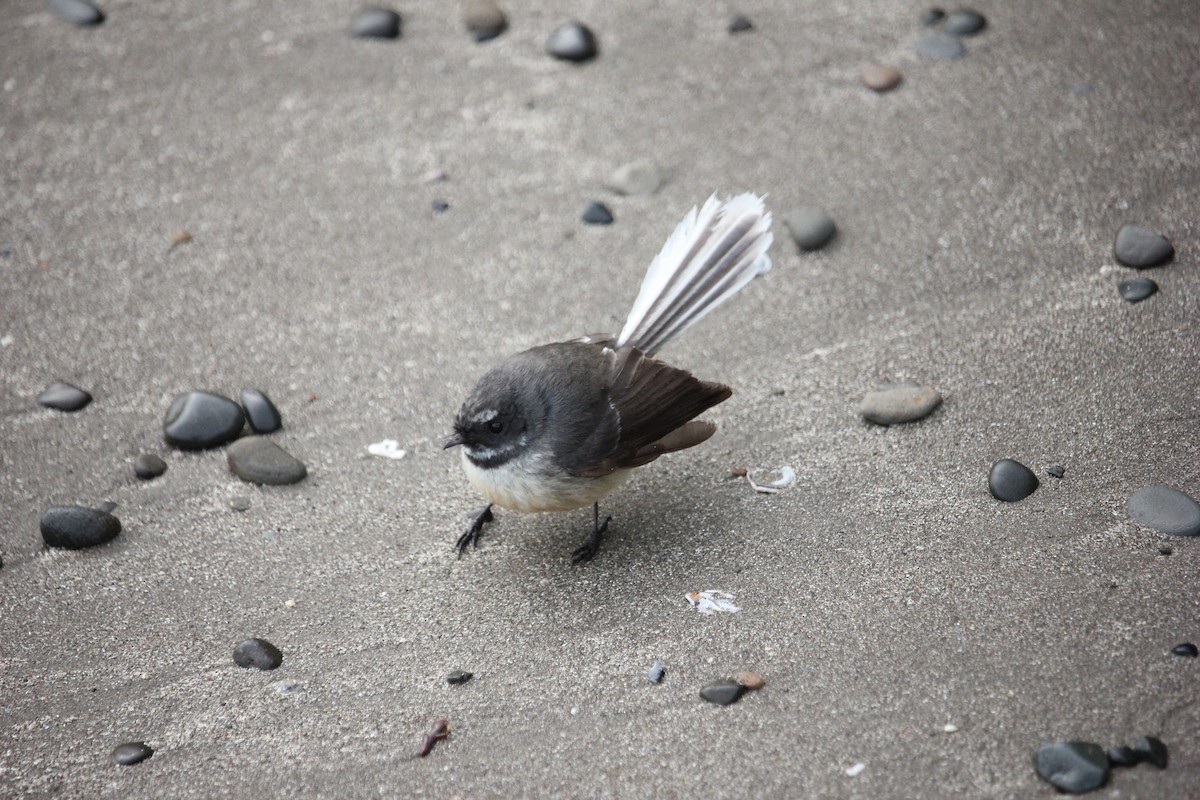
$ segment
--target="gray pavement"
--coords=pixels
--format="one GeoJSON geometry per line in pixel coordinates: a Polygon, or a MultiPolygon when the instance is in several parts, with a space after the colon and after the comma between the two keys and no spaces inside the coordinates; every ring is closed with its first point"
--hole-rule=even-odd
{"type": "Polygon", "coordinates": [[[1200,11],[1194,2],[984,2],[991,26],[956,63],[916,57],[920,3],[762,3],[698,8],[692,3],[506,3],[511,29],[486,46],[471,43],[450,3],[405,2],[405,36],[389,44],[346,37],[357,2],[105,3],[106,24],[84,31],[51,17],[36,0],[0,4],[0,796],[23,797],[1043,797],[1054,793],[1032,773],[1030,752],[1045,741],[1075,737],[1110,745],[1155,733],[1172,748],[1170,768],[1120,770],[1098,797],[1200,797],[1200,662],[1167,654],[1176,642],[1200,639],[1200,541],[1171,540],[1130,523],[1123,503],[1140,486],[1165,482],[1200,498],[1200,287],[1197,212],[1200,182],[1200,11]],[[507,353],[540,343],[619,327],[648,262],[682,214],[709,193],[764,192],[777,214],[799,204],[826,207],[841,231],[826,251],[800,255],[776,222],[775,268],[662,355],[736,392],[709,415],[721,428],[706,446],[660,460],[604,505],[615,521],[595,562],[569,566],[589,515],[499,515],[479,550],[455,561],[451,546],[478,501],[440,440],[476,376],[507,353]],[[253,488],[230,475],[222,451],[180,454],[161,443],[161,418],[173,395],[197,387],[234,396],[247,385],[267,391],[285,415],[276,441],[309,465],[309,479],[292,488],[253,488]],[[1125,221],[1158,229],[1176,244],[1176,263],[1150,271],[1162,291],[1138,306],[1119,299],[1111,238],[1125,221]],[[48,504],[117,502],[124,531],[112,544],[82,552],[43,550],[37,519],[48,504]],[[923,423],[881,430],[861,421],[856,404],[876,384],[907,379],[937,386],[947,401],[923,423]],[[600,187],[610,170],[636,157],[668,167],[672,178],[655,197],[614,198],[600,187]],[[577,68],[541,54],[549,31],[575,17],[598,32],[601,58],[577,68]],[[1044,483],[1027,501],[1001,505],[986,490],[988,465],[1007,456],[1034,467],[1044,483]],[[745,668],[764,675],[767,687],[724,709],[700,701],[699,686],[745,668]],[[38,409],[33,398],[58,378],[91,390],[96,402],[75,415],[38,409]],[[230,653],[248,635],[272,640],[286,657],[273,673],[236,668],[230,653]],[[793,465],[799,479],[779,495],[758,495],[729,471],[793,465]],[[733,592],[741,613],[705,618],[686,607],[686,592],[713,588],[733,592]],[[885,96],[864,89],[857,72],[873,60],[899,66],[905,82],[885,96]],[[164,454],[170,470],[149,484],[135,480],[130,462],[143,449],[164,454]],[[134,768],[109,763],[113,746],[146,740],[157,754],[134,768]],[[453,733],[425,759],[411,758],[433,719],[448,717],[453,733]],[[589,228],[577,216],[593,197],[609,203],[617,223],[589,228]],[[367,444],[395,437],[409,454],[396,462],[366,455],[367,444]],[[757,29],[731,38],[724,30],[734,9],[748,13],[757,29]],[[659,657],[669,672],[657,687],[641,675],[659,657]],[[454,668],[476,673],[464,687],[444,682],[454,668]]]}

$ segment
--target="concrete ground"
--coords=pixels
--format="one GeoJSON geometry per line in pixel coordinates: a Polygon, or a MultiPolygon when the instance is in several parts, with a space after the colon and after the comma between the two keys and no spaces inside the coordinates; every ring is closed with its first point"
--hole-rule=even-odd
{"type": "Polygon", "coordinates": [[[1097,797],[1189,798],[1200,784],[1200,662],[1168,654],[1173,644],[1200,639],[1200,541],[1165,537],[1132,524],[1123,504],[1138,487],[1164,482],[1200,498],[1200,288],[1197,205],[1200,194],[1200,12],[1194,2],[981,2],[990,24],[958,62],[917,57],[921,3],[507,2],[511,29],[485,46],[470,41],[451,3],[405,1],[402,40],[362,42],[344,35],[359,2],[104,3],[106,23],[82,30],[52,17],[38,0],[9,0],[0,7],[0,789],[4,797],[1051,797],[1029,764],[1033,749],[1056,738],[1116,744],[1154,733],[1172,748],[1170,768],[1119,770],[1097,797]],[[764,192],[777,215],[801,204],[827,208],[841,233],[826,251],[800,255],[777,219],[774,271],[675,343],[663,357],[737,392],[709,415],[721,428],[706,446],[660,460],[604,505],[615,521],[596,561],[571,568],[589,516],[500,513],[479,549],[456,561],[451,546],[477,501],[441,440],[475,377],[506,354],[531,345],[619,327],[645,267],[681,215],[711,193],[764,192]],[[161,417],[173,396],[196,387],[235,396],[243,386],[264,389],[285,415],[275,440],[309,465],[309,479],[292,488],[255,488],[230,475],[222,451],[182,454],[162,444],[161,417]],[[1126,221],[1159,230],[1176,244],[1176,262],[1149,272],[1162,291],[1136,306],[1119,298],[1111,240],[1126,221]],[[48,504],[115,502],[124,530],[112,544],[79,552],[44,550],[37,521],[48,504]],[[946,403],[924,422],[884,430],[861,421],[856,404],[876,384],[908,379],[941,389],[946,403]],[[610,170],[636,157],[660,163],[671,180],[653,197],[614,197],[601,187],[610,170]],[[598,32],[601,57],[577,67],[542,54],[549,31],[575,17],[598,32]],[[985,488],[989,464],[1007,456],[1029,464],[1044,481],[1027,501],[1002,505],[985,488]],[[701,702],[700,686],[746,668],[768,685],[727,708],[701,702]],[[96,402],[74,415],[38,408],[36,394],[59,378],[91,390],[96,402]],[[237,668],[230,652],[247,635],[274,641],[286,659],[273,673],[237,668]],[[799,476],[784,492],[760,496],[729,472],[788,464],[799,476]],[[704,618],[683,597],[706,588],[733,592],[741,613],[704,618]],[[899,67],[905,82],[885,96],[863,88],[858,70],[876,60],[899,67]],[[170,470],[153,482],[136,481],[130,462],[142,450],[163,453],[170,470]],[[112,747],[132,739],[157,750],[137,767],[110,764],[112,747]],[[609,203],[616,224],[585,227],[578,218],[590,198],[609,203]],[[453,729],[425,760],[411,757],[437,717],[453,729]],[[368,456],[366,446],[390,437],[409,451],[399,462],[368,456]],[[728,36],[733,11],[747,13],[756,30],[728,36]],[[668,669],[657,687],[642,677],[656,658],[668,669]],[[445,683],[454,668],[476,673],[464,687],[445,683]]]}

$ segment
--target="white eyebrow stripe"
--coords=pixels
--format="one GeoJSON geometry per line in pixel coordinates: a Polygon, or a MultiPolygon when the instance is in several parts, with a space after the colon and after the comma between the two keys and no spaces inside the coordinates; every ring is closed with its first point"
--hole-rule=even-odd
{"type": "Polygon", "coordinates": [[[499,416],[499,412],[494,409],[488,409],[476,413],[468,417],[468,422],[476,423],[489,421],[499,416]]]}

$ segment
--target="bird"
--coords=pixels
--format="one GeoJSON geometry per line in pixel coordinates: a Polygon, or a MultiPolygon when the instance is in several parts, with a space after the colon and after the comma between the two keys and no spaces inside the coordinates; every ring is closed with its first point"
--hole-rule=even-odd
{"type": "Polygon", "coordinates": [[[664,455],[701,444],[714,434],[716,425],[695,418],[733,395],[723,383],[705,381],[655,358],[665,344],[771,268],[772,218],[761,196],[747,192],[723,201],[714,195],[684,216],[649,266],[620,334],[599,334],[538,346],[511,356],[481,376],[453,419],[453,432],[443,448],[461,447],[461,463],[469,482],[487,501],[455,544],[459,556],[478,546],[485,524],[493,520],[493,505],[522,512],[565,511],[592,506],[592,530],[586,541],[572,553],[572,564],[590,561],[597,553],[612,517],[600,520],[599,501],[631,478],[632,471],[664,455]]]}

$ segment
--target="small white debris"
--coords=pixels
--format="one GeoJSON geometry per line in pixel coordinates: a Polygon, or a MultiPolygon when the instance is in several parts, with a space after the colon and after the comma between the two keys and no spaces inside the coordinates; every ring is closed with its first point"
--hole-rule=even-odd
{"type": "Polygon", "coordinates": [[[400,448],[398,441],[391,439],[384,439],[382,441],[368,445],[367,449],[370,454],[381,457],[396,460],[402,459],[406,454],[406,450],[400,448]]]}
{"type": "Polygon", "coordinates": [[[943,726],[943,732],[948,734],[952,734],[958,732],[959,728],[955,725],[951,723],[948,723],[943,726]]]}
{"type": "Polygon", "coordinates": [[[858,762],[852,766],[845,769],[845,774],[850,777],[855,777],[865,770],[866,764],[862,762],[858,762]]]}
{"type": "Polygon", "coordinates": [[[8,347],[12,345],[15,340],[13,336],[7,334],[0,337],[0,346],[4,347],[8,347]]]}
{"type": "Polygon", "coordinates": [[[746,476],[748,482],[755,491],[762,493],[777,493],[782,489],[794,483],[796,479],[796,474],[792,466],[784,465],[772,471],[773,475],[777,474],[779,477],[773,480],[760,483],[756,482],[748,472],[746,476]]]}
{"type": "Polygon", "coordinates": [[[706,591],[688,592],[686,597],[690,605],[700,613],[706,615],[711,615],[715,613],[735,613],[742,610],[732,602],[734,596],[726,591],[711,589],[706,591]]]}

